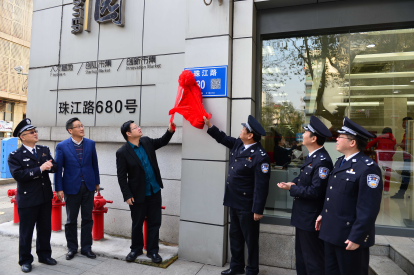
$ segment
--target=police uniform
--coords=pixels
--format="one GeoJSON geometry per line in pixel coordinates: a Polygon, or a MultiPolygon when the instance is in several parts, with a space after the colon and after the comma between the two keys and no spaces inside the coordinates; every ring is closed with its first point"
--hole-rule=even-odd
{"type": "MultiPolygon", "coordinates": [[[[232,273],[225,274],[243,273],[245,268],[244,249],[244,245],[247,244],[248,252],[248,264],[246,268],[246,274],[257,274],[259,271],[259,234],[260,220],[254,221],[254,213],[262,215],[264,210],[269,187],[270,171],[270,158],[259,142],[245,149],[244,144],[240,138],[236,139],[227,135],[216,127],[213,126],[208,129],[208,134],[214,138],[217,142],[222,144],[230,149],[230,155],[229,166],[224,198],[224,205],[230,208],[230,246],[232,256],[230,266],[232,273]]],[[[267,134],[254,117],[250,115],[247,123],[243,124],[249,131],[262,136],[267,134]]]]}
{"type": "MultiPolygon", "coordinates": [[[[50,243],[51,233],[51,219],[52,201],[53,193],[49,173],[54,173],[57,169],[57,165],[50,154],[50,150],[47,146],[35,145],[35,151],[36,155],[28,150],[24,145],[9,154],[8,161],[10,171],[13,177],[17,182],[17,193],[16,198],[20,222],[19,229],[19,265],[29,265],[31,271],[30,265],[33,261],[33,257],[31,253],[31,249],[34,226],[36,225],[37,234],[36,251],[39,261],[50,264],[51,256],[51,247],[50,243]],[[42,172],[40,166],[48,160],[52,160],[53,166],[51,170],[42,172]]],[[[19,137],[22,132],[36,128],[31,125],[30,119],[23,119],[17,126],[13,134],[14,137],[19,137]]]]}
{"type": "MultiPolygon", "coordinates": [[[[308,155],[301,168],[300,174],[292,182],[296,184],[290,187],[290,195],[294,198],[292,210],[291,224],[296,227],[295,236],[296,269],[298,275],[320,275],[325,274],[324,247],[324,242],[318,238],[319,234],[315,229],[315,222],[323,207],[326,188],[328,181],[328,175],[333,167],[332,161],[328,153],[323,146],[317,150],[308,155]]],[[[316,117],[312,115],[309,125],[303,129],[323,137],[331,137],[332,135],[326,126],[316,117]]]]}
{"type": "MultiPolygon", "coordinates": [[[[325,264],[326,274],[368,274],[369,256],[369,247],[375,245],[375,222],[380,209],[381,197],[383,187],[383,183],[381,177],[381,171],[377,164],[362,152],[359,152],[353,156],[350,156],[348,160],[343,156],[338,159],[329,177],[328,184],[324,206],[321,214],[322,218],[319,238],[325,241],[325,264]],[[355,250],[346,250],[346,239],[361,246],[355,250]]],[[[345,117],[343,126],[339,133],[349,134],[366,139],[375,137],[360,126],[345,117]]]]}

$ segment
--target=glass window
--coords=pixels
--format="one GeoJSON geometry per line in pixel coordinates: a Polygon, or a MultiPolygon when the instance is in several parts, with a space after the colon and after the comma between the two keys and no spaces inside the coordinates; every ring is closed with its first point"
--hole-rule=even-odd
{"type": "Polygon", "coordinates": [[[262,97],[261,118],[267,134],[262,143],[272,160],[272,170],[269,193],[264,214],[290,218],[293,201],[288,192],[277,187],[277,183],[290,181],[297,176],[304,159],[308,153],[307,149],[300,144],[304,125],[308,124],[311,115],[315,115],[331,130],[333,137],[324,144],[334,162],[342,154],[336,151],[335,142],[338,130],[342,125],[343,119],[346,115],[378,137],[369,141],[365,153],[378,163],[382,171],[384,184],[383,199],[380,213],[376,224],[403,227],[414,227],[414,206],[410,200],[414,195],[412,171],[414,164],[411,160],[414,153],[413,137],[414,133],[414,68],[414,29],[393,30],[273,39],[262,41],[262,97]]]}
{"type": "Polygon", "coordinates": [[[414,218],[413,207],[409,197],[413,198],[412,179],[412,161],[413,150],[412,141],[414,122],[412,118],[414,118],[414,29],[405,29],[401,30],[392,30],[356,33],[351,34],[350,45],[351,62],[349,79],[351,95],[349,101],[350,119],[363,126],[378,137],[369,142],[365,153],[378,163],[382,171],[384,186],[381,210],[376,222],[377,224],[404,227],[408,226],[412,227],[414,218]]]}

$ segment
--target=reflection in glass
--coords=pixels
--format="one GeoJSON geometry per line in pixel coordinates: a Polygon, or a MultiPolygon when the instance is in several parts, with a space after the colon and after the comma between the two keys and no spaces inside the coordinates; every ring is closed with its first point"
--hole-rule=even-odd
{"type": "Polygon", "coordinates": [[[308,123],[311,115],[316,115],[331,131],[334,137],[324,145],[333,160],[340,155],[335,149],[336,130],[341,127],[344,116],[348,116],[354,121],[378,137],[368,142],[365,153],[378,163],[382,171],[384,186],[382,205],[376,224],[383,225],[414,228],[414,194],[412,173],[414,166],[412,160],[414,153],[414,60],[414,29],[393,30],[339,34],[264,40],[262,44],[262,123],[268,135],[261,141],[273,162],[269,194],[266,205],[265,214],[289,217],[293,201],[288,192],[277,188],[276,183],[283,181],[290,181],[299,174],[299,169],[307,153],[306,148],[300,146],[302,126],[308,123]]]}
{"type": "Polygon", "coordinates": [[[380,213],[377,219],[377,224],[404,227],[414,227],[414,222],[412,199],[412,179],[411,175],[412,169],[412,141],[414,110],[414,29],[406,29],[402,30],[394,30],[354,33],[350,37],[350,50],[351,62],[349,74],[351,95],[349,103],[350,109],[350,118],[378,137],[369,143],[365,153],[375,160],[381,168],[384,182],[383,200],[380,213]]]}
{"type": "Polygon", "coordinates": [[[288,191],[279,189],[276,184],[282,181],[287,182],[292,180],[299,174],[299,170],[308,152],[306,148],[300,145],[303,130],[302,126],[308,124],[311,116],[315,115],[324,122],[334,135],[328,142],[325,147],[333,147],[336,135],[336,130],[340,128],[344,117],[348,111],[349,92],[344,89],[349,83],[349,79],[344,76],[349,73],[349,34],[334,34],[328,35],[290,38],[284,39],[264,40],[262,46],[262,123],[267,132],[263,144],[273,162],[269,194],[265,210],[266,214],[271,214],[290,217],[290,213],[293,201],[288,191]]]}

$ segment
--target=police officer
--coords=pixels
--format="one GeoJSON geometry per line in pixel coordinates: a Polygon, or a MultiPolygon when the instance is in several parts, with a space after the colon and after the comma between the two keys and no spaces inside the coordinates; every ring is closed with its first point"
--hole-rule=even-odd
{"type": "Polygon", "coordinates": [[[383,186],[380,169],[377,164],[363,153],[368,139],[375,136],[345,116],[344,122],[337,139],[336,147],[338,151],[344,154],[337,161],[329,177],[324,206],[322,211],[315,224],[316,231],[320,229],[320,237],[325,243],[325,274],[368,274],[369,256],[369,248],[375,244],[375,222],[380,209],[381,197],[383,186]]]}
{"type": "Polygon", "coordinates": [[[230,207],[230,247],[232,256],[229,269],[221,272],[222,275],[236,275],[245,273],[244,245],[247,244],[248,252],[248,264],[246,268],[246,274],[258,274],[259,270],[259,235],[260,219],[262,218],[269,187],[270,171],[270,159],[266,152],[260,144],[261,136],[265,136],[266,132],[253,116],[249,115],[247,123],[244,123],[238,139],[228,136],[210,123],[210,121],[204,117],[205,123],[209,128],[207,133],[217,141],[230,149],[230,155],[228,175],[225,188],[224,205],[230,207]]]}
{"type": "Polygon", "coordinates": [[[326,188],[328,181],[328,175],[333,167],[332,161],[328,153],[323,146],[327,137],[332,137],[331,133],[325,125],[316,117],[312,116],[308,125],[304,127],[305,131],[303,135],[303,144],[310,152],[302,166],[300,174],[292,182],[284,183],[277,183],[278,187],[290,191],[290,195],[294,198],[291,221],[291,224],[296,227],[295,249],[296,257],[296,269],[298,275],[320,275],[325,274],[324,242],[319,239],[319,233],[315,229],[314,223],[323,208],[326,188]]]}
{"type": "Polygon", "coordinates": [[[18,124],[12,135],[21,139],[23,145],[9,155],[8,162],[11,174],[17,182],[17,193],[16,197],[20,222],[19,229],[19,262],[22,271],[26,273],[31,271],[33,259],[31,252],[32,239],[34,227],[36,225],[37,234],[36,251],[39,263],[44,263],[48,265],[57,265],[57,261],[50,257],[52,252],[50,243],[51,233],[51,219],[52,201],[53,193],[49,176],[49,173],[54,173],[57,169],[57,165],[53,159],[47,146],[35,145],[38,141],[38,136],[37,131],[31,123],[30,119],[24,119],[18,124]]]}

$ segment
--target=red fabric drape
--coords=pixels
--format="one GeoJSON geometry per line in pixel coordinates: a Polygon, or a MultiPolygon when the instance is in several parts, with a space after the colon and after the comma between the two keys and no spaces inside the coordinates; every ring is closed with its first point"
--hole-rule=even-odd
{"type": "Polygon", "coordinates": [[[179,84],[175,103],[174,108],[169,111],[169,115],[172,115],[170,119],[170,123],[172,123],[176,112],[182,115],[193,126],[203,130],[204,124],[203,116],[209,119],[212,117],[211,113],[207,113],[204,108],[202,102],[202,96],[200,88],[195,80],[194,75],[191,71],[186,70],[181,73],[179,77],[179,84]]]}

